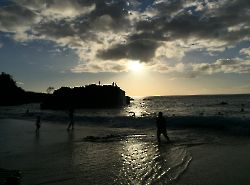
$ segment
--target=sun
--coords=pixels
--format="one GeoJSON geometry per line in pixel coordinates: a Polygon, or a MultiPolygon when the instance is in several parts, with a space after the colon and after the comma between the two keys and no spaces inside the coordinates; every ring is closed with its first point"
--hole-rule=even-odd
{"type": "Polygon", "coordinates": [[[139,60],[131,60],[130,62],[129,60],[128,66],[129,70],[136,72],[138,72],[142,70],[143,69],[143,65],[142,62],[141,64],[139,60]]]}

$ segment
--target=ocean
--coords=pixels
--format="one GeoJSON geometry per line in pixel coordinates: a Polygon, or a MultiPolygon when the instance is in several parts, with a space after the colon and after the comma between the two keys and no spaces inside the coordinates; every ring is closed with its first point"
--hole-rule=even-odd
{"type": "MultiPolygon", "coordinates": [[[[249,121],[250,117],[250,94],[243,94],[241,95],[206,95],[184,96],[160,96],[138,97],[134,97],[130,105],[121,108],[113,109],[81,109],[75,110],[74,117],[79,124],[108,124],[120,126],[147,126],[154,123],[152,123],[159,112],[163,112],[163,115],[169,119],[169,125],[174,126],[181,126],[182,124],[186,126],[195,124],[197,126],[200,124],[208,126],[224,125],[228,122],[228,124],[238,124],[244,124],[246,126],[245,122],[249,121]]],[[[31,118],[40,115],[44,121],[63,122],[68,121],[68,111],[40,110],[40,104],[24,104],[26,105],[14,106],[0,107],[0,117],[15,118],[31,118]]]]}
{"type": "MultiPolygon", "coordinates": [[[[19,170],[22,175],[21,185],[46,184],[66,185],[95,184],[129,184],[133,185],[156,184],[190,185],[199,184],[211,185],[216,184],[225,184],[229,185],[250,183],[250,178],[248,174],[250,167],[249,157],[250,153],[250,94],[246,95],[214,95],[192,96],[165,96],[135,97],[129,106],[118,109],[89,109],[75,110],[74,116],[75,122],[75,129],[71,131],[66,131],[69,120],[68,111],[40,110],[39,104],[28,104],[17,106],[0,107],[0,143],[1,147],[0,156],[0,169],[19,170]],[[167,128],[171,143],[168,143],[162,136],[162,145],[157,144],[155,118],[160,110],[167,119],[167,128]],[[37,115],[41,116],[41,128],[39,133],[35,133],[35,120],[37,115]]],[[[0,178],[0,184],[5,180],[0,178]]]]}

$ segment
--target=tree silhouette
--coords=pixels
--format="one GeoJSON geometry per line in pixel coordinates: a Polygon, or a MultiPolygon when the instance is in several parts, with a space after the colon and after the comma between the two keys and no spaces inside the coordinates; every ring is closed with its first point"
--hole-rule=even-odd
{"type": "Polygon", "coordinates": [[[1,87],[5,88],[2,90],[7,90],[9,88],[17,88],[16,83],[13,79],[12,76],[3,72],[2,72],[0,76],[0,81],[1,87]]]}
{"type": "Polygon", "coordinates": [[[3,72],[0,75],[0,88],[1,86],[0,92],[0,96],[1,102],[0,100],[0,105],[17,105],[26,103],[37,102],[41,102],[46,96],[47,95],[43,93],[27,92],[20,87],[17,86],[16,82],[11,75],[10,75],[3,72]]]}
{"type": "Polygon", "coordinates": [[[52,94],[55,89],[54,87],[50,86],[49,86],[46,91],[48,94],[52,94]]]}

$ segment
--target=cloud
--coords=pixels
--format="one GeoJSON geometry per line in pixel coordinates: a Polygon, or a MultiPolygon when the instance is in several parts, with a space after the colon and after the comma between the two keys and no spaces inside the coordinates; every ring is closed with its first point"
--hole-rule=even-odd
{"type": "Polygon", "coordinates": [[[5,45],[3,43],[0,43],[0,48],[1,48],[5,45]]]}
{"type": "MultiPolygon", "coordinates": [[[[236,41],[240,39],[249,38],[249,21],[248,23],[249,16],[248,9],[250,5],[246,0],[236,1],[221,1],[221,3],[217,2],[213,7],[210,2],[206,4],[206,8],[198,12],[193,11],[192,15],[187,10],[182,3],[187,1],[173,1],[178,3],[179,9],[173,17],[168,11],[164,11],[164,7],[172,5],[176,3],[169,3],[169,1],[163,1],[155,8],[159,10],[163,9],[161,12],[152,19],[146,20],[148,19],[142,20],[137,24],[137,30],[140,31],[140,37],[149,36],[144,33],[155,35],[155,34],[160,35],[155,39],[166,40],[173,40],[182,38],[183,39],[194,37],[201,39],[217,39],[229,42],[236,41]],[[240,24],[245,25],[245,27],[234,32],[230,32],[227,28],[238,25],[240,24]],[[168,12],[168,14],[164,13],[168,12]],[[211,6],[214,8],[209,7],[211,6]]],[[[192,5],[195,6],[195,4],[191,3],[190,6],[192,5]]],[[[185,6],[189,7],[188,5],[185,6]]]]}
{"type": "Polygon", "coordinates": [[[215,62],[211,64],[204,63],[192,65],[193,69],[192,73],[195,75],[206,74],[223,73],[250,73],[250,60],[244,60],[237,58],[233,59],[219,59],[215,62]]]}
{"type": "Polygon", "coordinates": [[[128,70],[127,61],[125,60],[119,60],[115,63],[115,65],[113,61],[103,61],[93,62],[82,64],[80,64],[73,68],[72,71],[76,73],[81,73],[82,71],[87,72],[97,73],[100,72],[127,72],[128,70]]]}
{"type": "Polygon", "coordinates": [[[32,26],[39,22],[40,18],[40,17],[36,15],[36,13],[32,11],[27,8],[14,3],[8,6],[0,7],[0,31],[5,32],[9,32],[14,33],[14,38],[19,41],[27,40],[27,34],[26,32],[30,30],[32,26]]]}
{"type": "Polygon", "coordinates": [[[250,56],[250,47],[248,48],[244,48],[240,50],[240,54],[245,55],[249,58],[250,56]]]}
{"type": "Polygon", "coordinates": [[[158,46],[157,43],[150,40],[144,39],[140,39],[142,40],[135,40],[132,42],[125,44],[120,44],[116,45],[112,48],[107,49],[109,50],[103,51],[99,51],[101,52],[97,55],[102,59],[108,59],[115,60],[122,59],[126,58],[134,60],[139,60],[145,62],[146,62],[151,59],[155,56],[155,51],[158,46]]]}
{"type": "Polygon", "coordinates": [[[89,14],[91,12],[95,9],[95,4],[91,1],[65,0],[17,0],[15,1],[19,6],[23,6],[37,13],[45,19],[51,20],[56,19],[71,19],[81,15],[89,14]]]}
{"type": "Polygon", "coordinates": [[[165,73],[179,73],[179,76],[191,78],[204,75],[211,75],[217,73],[240,73],[238,74],[250,73],[250,60],[244,60],[240,58],[233,58],[231,59],[218,59],[215,61],[211,63],[182,63],[178,63],[174,65],[169,65],[162,63],[158,63],[155,65],[151,66],[152,69],[158,71],[165,73]]]}
{"type": "MultiPolygon", "coordinates": [[[[214,63],[213,65],[205,62],[192,66],[186,64],[181,61],[189,51],[202,51],[212,54],[215,52],[224,52],[226,48],[233,47],[238,43],[245,40],[250,40],[250,27],[249,0],[223,0],[219,1],[195,0],[158,0],[153,2],[136,0],[125,1],[125,0],[108,1],[98,0],[14,0],[9,5],[0,7],[0,31],[5,32],[12,33],[14,39],[18,42],[27,42],[36,39],[53,41],[56,45],[70,48],[78,55],[79,59],[78,65],[72,68],[72,72],[119,72],[126,71],[126,63],[130,60],[138,60],[145,63],[149,66],[155,66],[160,71],[166,70],[183,72],[192,70],[203,71],[203,73],[212,73],[218,71],[235,71],[227,66],[214,63]],[[180,61],[175,67],[169,66],[168,62],[169,60],[180,61]]],[[[249,55],[247,50],[241,49],[240,54],[245,55],[249,55]]],[[[237,71],[241,73],[245,71],[237,66],[237,71]]]]}

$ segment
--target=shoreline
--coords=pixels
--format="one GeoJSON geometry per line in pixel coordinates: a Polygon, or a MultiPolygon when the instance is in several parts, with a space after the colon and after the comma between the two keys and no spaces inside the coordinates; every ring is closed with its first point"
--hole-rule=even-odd
{"type": "MultiPolygon", "coordinates": [[[[2,138],[0,141],[2,146],[0,168],[20,170],[23,176],[22,180],[22,184],[37,184],[41,183],[48,184],[52,183],[57,184],[82,184],[83,181],[87,184],[99,184],[106,181],[123,182],[137,182],[142,185],[144,181],[151,182],[146,175],[143,181],[133,181],[143,173],[151,169],[143,168],[131,168],[135,165],[142,165],[146,162],[147,166],[156,165],[160,165],[161,169],[167,171],[167,166],[170,165],[172,171],[160,177],[159,184],[172,177],[176,176],[176,180],[168,181],[172,184],[212,184],[249,184],[250,180],[246,172],[250,170],[250,163],[247,156],[250,154],[250,138],[246,136],[223,135],[212,131],[189,129],[170,129],[168,133],[173,142],[172,144],[167,144],[164,140],[162,146],[158,147],[156,141],[155,130],[151,128],[115,128],[109,127],[76,125],[75,131],[67,132],[66,130],[67,124],[57,124],[43,121],[39,136],[35,135],[35,125],[34,121],[10,119],[0,119],[2,129],[0,131],[2,138]],[[87,136],[93,136],[102,137],[110,134],[117,135],[122,134],[127,137],[109,142],[87,142],[82,139],[87,136]],[[187,159],[187,163],[181,163],[181,169],[173,167],[180,162],[183,157],[187,159]],[[130,171],[123,170],[124,160],[129,166],[130,171]],[[137,163],[132,163],[129,159],[134,156],[137,163]],[[155,155],[158,157],[153,163],[155,155]],[[137,150],[142,152],[136,155],[137,150]],[[124,179],[125,174],[130,175],[124,179]],[[135,158],[141,156],[143,159],[135,158]],[[170,161],[165,164],[165,160],[170,161]],[[106,172],[110,176],[104,175],[106,172]],[[97,179],[92,178],[97,175],[97,179]],[[132,149],[131,153],[127,152],[132,149]]],[[[155,174],[161,174],[156,169],[155,174]]]]}

